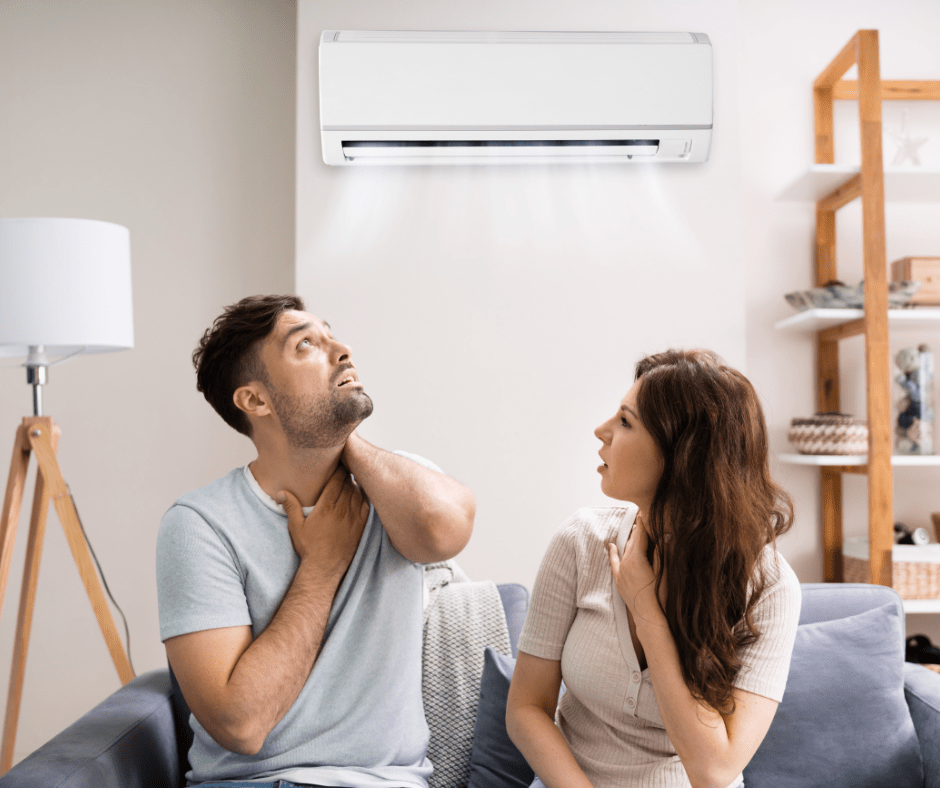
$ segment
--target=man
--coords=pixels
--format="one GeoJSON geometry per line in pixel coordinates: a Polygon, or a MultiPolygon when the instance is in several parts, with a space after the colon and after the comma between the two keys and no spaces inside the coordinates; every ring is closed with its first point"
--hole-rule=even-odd
{"type": "Polygon", "coordinates": [[[475,509],[472,493],[457,482],[415,460],[373,447],[354,432],[374,407],[358,378],[349,348],[333,338],[329,325],[306,311],[296,296],[255,296],[228,307],[205,334],[193,355],[198,387],[224,420],[255,443],[257,460],[180,499],[164,515],[157,546],[161,631],[170,663],[193,714],[189,781],[253,780],[327,786],[425,786],[431,767],[425,755],[428,737],[421,696],[423,565],[455,556],[469,540],[475,509]]]}

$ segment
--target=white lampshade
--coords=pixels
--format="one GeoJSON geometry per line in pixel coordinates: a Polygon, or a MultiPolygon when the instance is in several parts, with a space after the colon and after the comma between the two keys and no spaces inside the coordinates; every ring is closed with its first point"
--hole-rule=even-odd
{"type": "Polygon", "coordinates": [[[0,357],[27,356],[32,348],[42,346],[46,356],[62,356],[77,353],[97,353],[133,348],[133,322],[129,230],[123,226],[96,220],[52,218],[1,218],[0,223],[0,357]]]}

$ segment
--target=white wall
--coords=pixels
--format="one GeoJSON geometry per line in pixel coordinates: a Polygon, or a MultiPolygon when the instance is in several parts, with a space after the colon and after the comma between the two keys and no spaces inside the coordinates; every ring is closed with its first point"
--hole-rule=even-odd
{"type": "MultiPolygon", "coordinates": [[[[252,458],[251,444],[220,421],[196,389],[189,356],[202,333],[223,306],[253,292],[289,292],[293,286],[294,223],[295,7],[289,0],[206,2],[30,2],[0,2],[0,216],[59,216],[102,219],[128,226],[131,237],[136,346],[128,352],[81,358],[50,370],[44,408],[62,428],[59,462],[112,590],[130,620],[133,662],[139,673],[167,664],[159,638],[154,571],[155,536],[161,516],[176,497],[252,458]]],[[[17,761],[120,686],[56,517],[51,514],[43,556],[16,752],[17,761]]],[[[0,369],[0,459],[5,475],[17,425],[33,411],[23,368],[0,369]]],[[[0,703],[5,703],[29,513],[26,501],[0,622],[0,703]]]]}
{"type": "Polygon", "coordinates": [[[737,366],[745,362],[737,81],[738,34],[735,13],[717,13],[693,2],[670,4],[668,11],[637,3],[497,2],[455,3],[320,0],[300,3],[298,20],[297,289],[312,311],[328,319],[337,335],[349,344],[376,411],[359,432],[382,447],[410,449],[432,459],[475,491],[478,508],[474,537],[458,560],[471,577],[531,584],[551,534],[577,507],[606,502],[598,490],[596,426],[612,414],[631,381],[633,365],[642,354],[677,345],[712,346],[737,366]],[[323,29],[685,30],[709,34],[715,55],[715,141],[709,162],[703,165],[407,168],[343,169],[325,166],[320,151],[317,103],[317,45],[323,29]]]}

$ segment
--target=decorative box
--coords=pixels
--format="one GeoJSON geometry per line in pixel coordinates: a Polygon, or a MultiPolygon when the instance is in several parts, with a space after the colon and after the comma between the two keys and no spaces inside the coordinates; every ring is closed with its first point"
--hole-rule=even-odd
{"type": "Polygon", "coordinates": [[[807,418],[794,418],[791,422],[788,437],[790,441],[800,453],[816,455],[859,455],[868,453],[868,430],[866,420],[845,414],[835,413],[819,413],[807,418]]]}
{"type": "MultiPolygon", "coordinates": [[[[940,599],[940,544],[918,545],[896,545],[892,549],[892,586],[903,599],[940,599]]],[[[869,583],[869,543],[867,537],[848,537],[843,540],[843,578],[846,583],[869,583]]]]}
{"type": "Polygon", "coordinates": [[[895,282],[917,280],[923,284],[910,300],[910,305],[921,305],[940,306],[940,257],[906,257],[891,263],[891,280],[895,282]]]}

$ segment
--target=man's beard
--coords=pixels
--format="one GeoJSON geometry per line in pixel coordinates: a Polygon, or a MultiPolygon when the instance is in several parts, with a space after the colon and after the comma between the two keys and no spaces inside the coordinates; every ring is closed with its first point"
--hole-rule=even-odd
{"type": "Polygon", "coordinates": [[[297,397],[281,394],[272,388],[271,392],[274,408],[290,445],[299,449],[323,449],[343,444],[359,423],[373,413],[372,399],[362,390],[342,393],[338,388],[332,388],[329,397],[317,400],[310,397],[297,397]]]}

